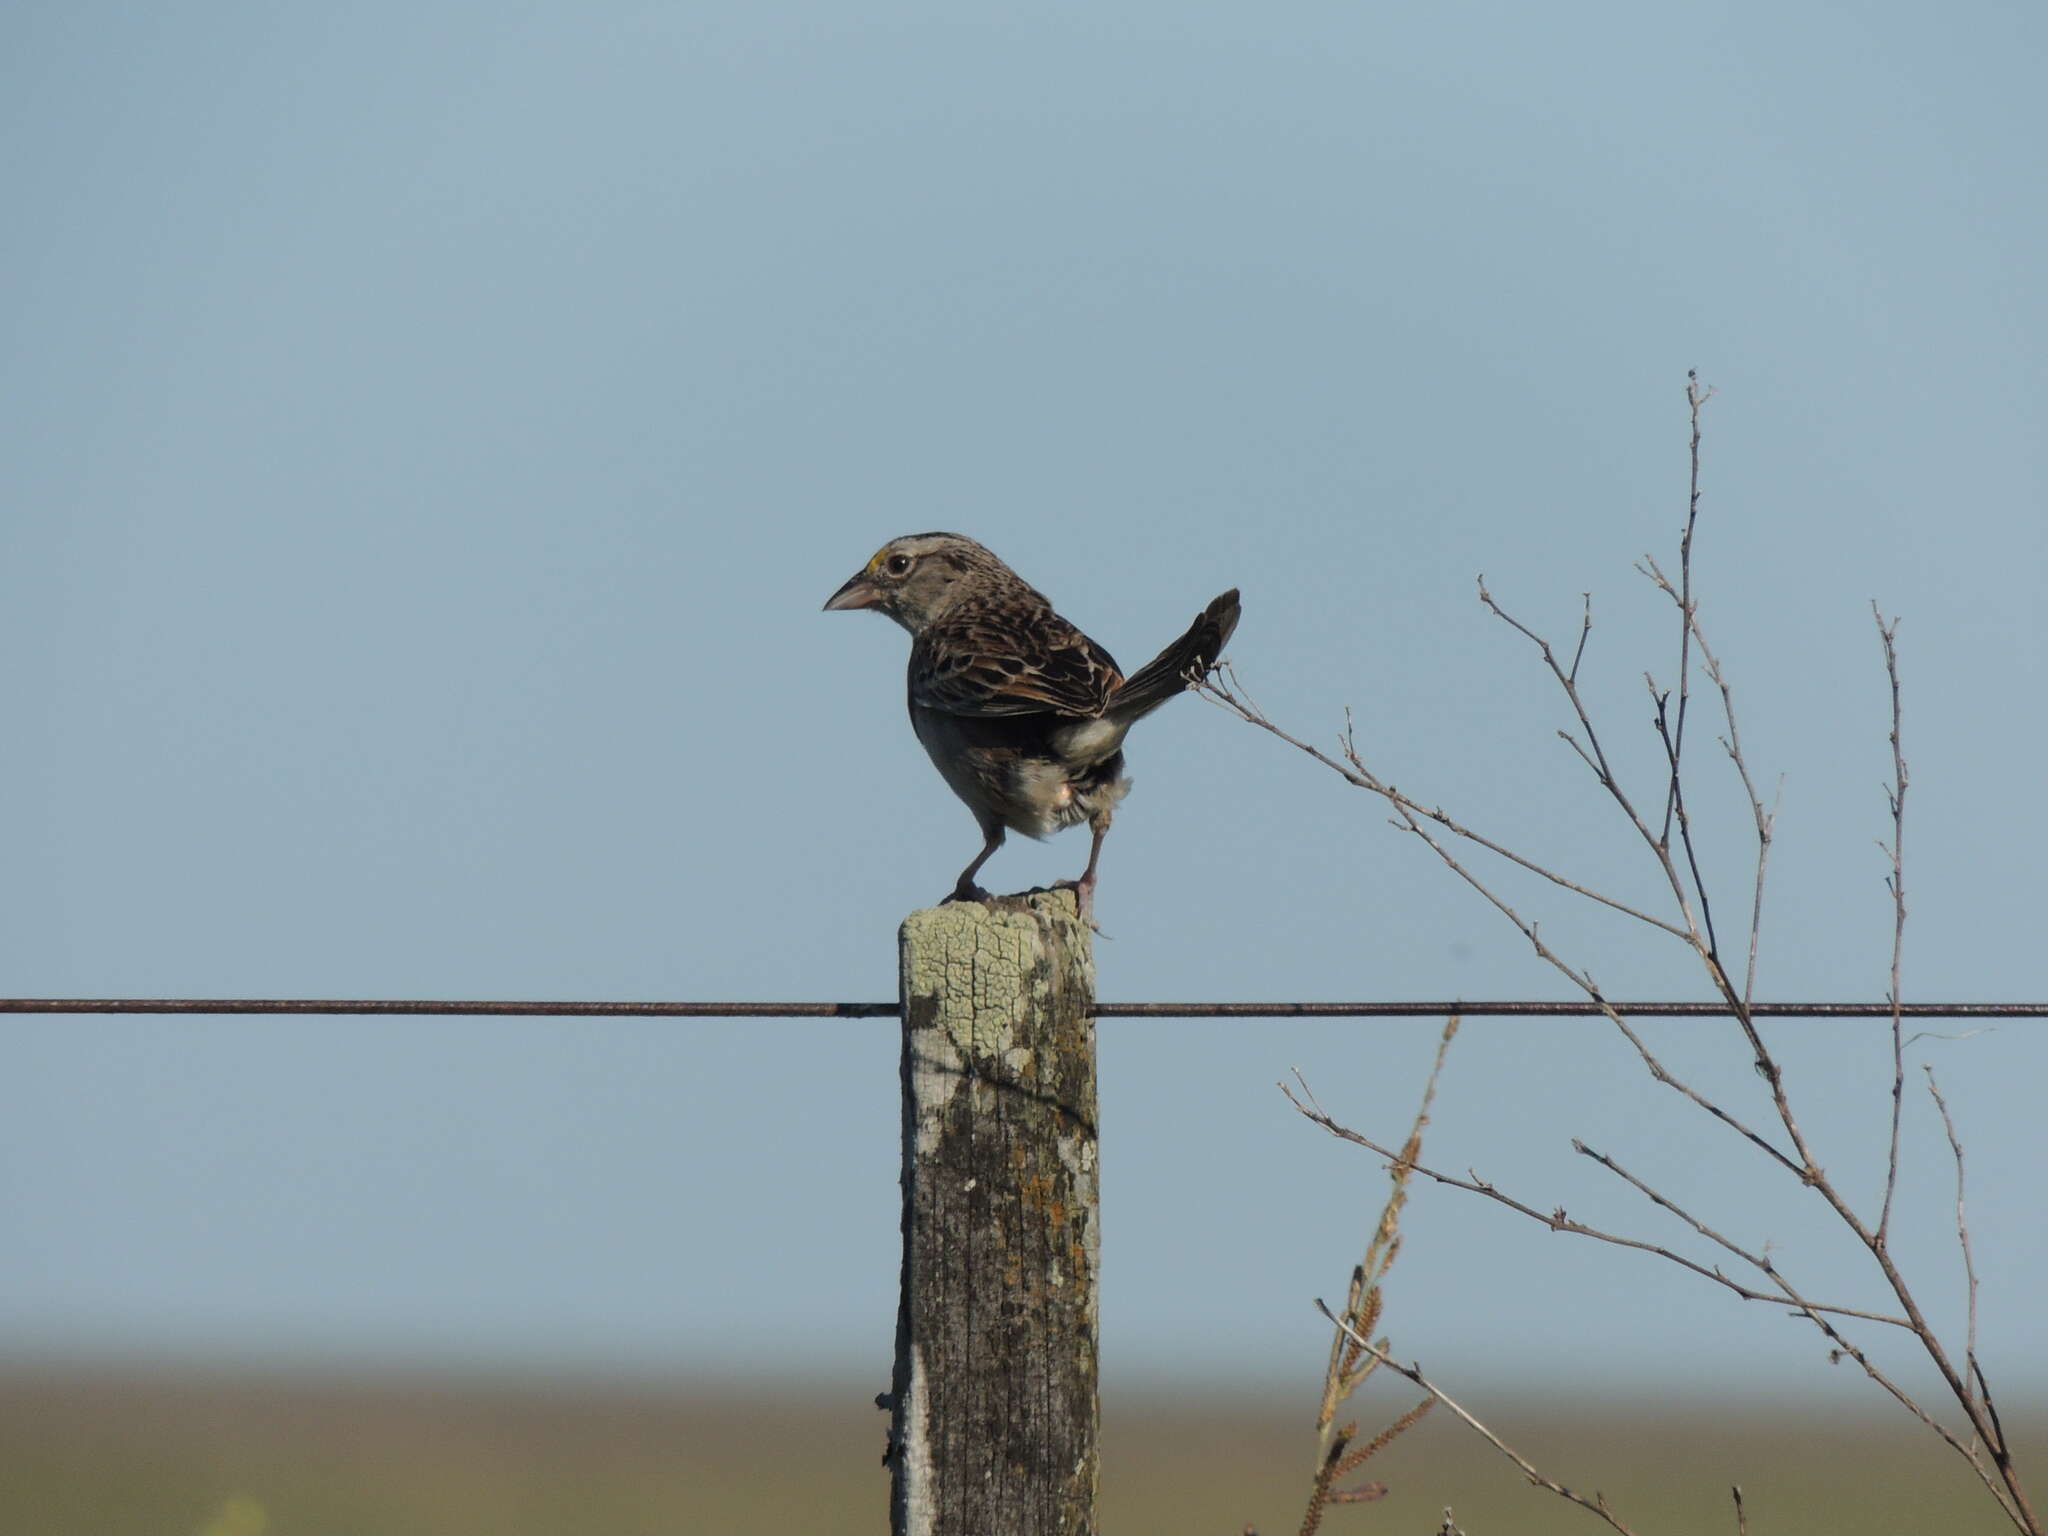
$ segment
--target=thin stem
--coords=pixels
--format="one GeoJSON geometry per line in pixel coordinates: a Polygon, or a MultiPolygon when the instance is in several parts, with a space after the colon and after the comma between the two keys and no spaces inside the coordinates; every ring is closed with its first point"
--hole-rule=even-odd
{"type": "MultiPolygon", "coordinates": [[[[1931,1066],[1923,1063],[1928,1088],[1941,1119],[1951,1150],[1956,1172],[1955,1223],[1965,1273],[1967,1292],[1966,1344],[1965,1359],[1972,1389],[1984,1380],[1977,1354],[1979,1287],[1965,1205],[1965,1154],[1947,1104],[1931,1066]]],[[[1991,1446],[1995,1456],[2004,1452],[2001,1430],[1998,1441],[1991,1446]]]]}
{"type": "MultiPolygon", "coordinates": [[[[1633,1047],[1654,1080],[1675,1090],[1800,1178],[1807,1178],[1810,1158],[1790,1155],[1671,1073],[1603,994],[1591,976],[1565,962],[1542,938],[1538,926],[1521,915],[1469,869],[1421,823],[1426,818],[1557,883],[1682,939],[1696,953],[1706,953],[1702,936],[1637,911],[1546,870],[1466,830],[1439,811],[1432,811],[1380,780],[1365,767],[1347,737],[1345,748],[1351,767],[1339,762],[1273,723],[1258,707],[1226,664],[1227,684],[1211,680],[1201,691],[1215,703],[1309,755],[1356,786],[1380,795],[1396,810],[1394,824],[1420,838],[1446,866],[1515,925],[1539,956],[1586,994],[1633,1047]]],[[[1769,1076],[1776,1068],[1724,974],[1710,960],[1709,971],[1749,1038],[1760,1068],[1769,1076]]],[[[1676,878],[1666,855],[1663,860],[1667,873],[1676,878]]]]}
{"type": "Polygon", "coordinates": [[[1691,593],[1691,554],[1701,497],[1701,409],[1714,392],[1712,388],[1701,390],[1696,369],[1687,371],[1686,397],[1690,418],[1688,511],[1680,545],[1681,591],[1681,647],[1678,686],[1679,700],[1676,723],[1670,742],[1670,773],[1665,814],[1659,842],[1668,847],[1673,814],[1682,815],[1680,769],[1689,697],[1690,650],[1695,609],[1691,593]]]}
{"type": "MultiPolygon", "coordinates": [[[[1750,1288],[1721,1271],[1654,1243],[1598,1229],[1570,1217],[1561,1209],[1546,1213],[1511,1196],[1475,1174],[1463,1178],[1411,1160],[1404,1166],[1436,1183],[1485,1197],[1552,1230],[1650,1254],[1725,1288],[1741,1298],[1798,1312],[1816,1311],[1902,1328],[1911,1326],[1907,1318],[1813,1301],[1750,1288]]],[[[1298,1112],[1333,1135],[1397,1162],[1402,1155],[1365,1135],[1335,1122],[1303,1089],[1307,1104],[1283,1083],[1282,1088],[1298,1112]]],[[[1751,1253],[1700,1223],[1671,1202],[1652,1194],[1657,1203],[1674,1212],[1711,1240],[1771,1277],[1783,1289],[1769,1258],[1751,1253]]],[[[1575,1147],[1591,1156],[1597,1156],[1575,1142],[1575,1147]]]]}
{"type": "MultiPolygon", "coordinates": [[[[1776,1294],[1748,1288],[1722,1273],[1655,1244],[1602,1231],[1568,1217],[1561,1209],[1546,1214],[1476,1177],[1461,1178],[1413,1161],[1405,1166],[1439,1184],[1484,1196],[1550,1229],[1652,1254],[1728,1289],[1741,1298],[1784,1307],[1790,1315],[1804,1318],[1818,1329],[1838,1356],[1853,1360],[1874,1383],[1960,1455],[2017,1528],[2028,1533],[2039,1531],[2004,1448],[2004,1436],[1988,1406],[1988,1391],[1980,1393],[1969,1414],[1974,1431],[1990,1450],[1996,1470],[1986,1467],[1974,1448],[1938,1421],[1835,1324],[1837,1318],[1874,1322],[1911,1331],[1930,1351],[1939,1351],[1923,1318],[1907,1296],[1908,1314],[1895,1316],[1819,1302],[1805,1295],[1769,1258],[1740,1248],[1604,1157],[1576,1143],[1576,1148],[1604,1164],[1657,1203],[1760,1271],[1776,1289],[1776,1294]]],[[[1391,1159],[1401,1155],[1304,1104],[1282,1085],[1298,1111],[1333,1134],[1391,1159]]]]}
{"type": "Polygon", "coordinates": [[[1529,1482],[1554,1493],[1594,1514],[1623,1536],[1636,1536],[1631,1528],[1614,1513],[1598,1490],[1589,1498],[1546,1476],[1477,1418],[1423,1375],[1418,1365],[1404,1366],[1352,1330],[1319,1299],[1315,1303],[1318,1311],[1347,1334],[1361,1350],[1423,1389],[1480,1435],[1505,1457],[1515,1464],[1529,1482]]]}
{"type": "Polygon", "coordinates": [[[1889,684],[1891,707],[1890,742],[1894,767],[1893,783],[1887,787],[1887,799],[1892,821],[1892,839],[1888,849],[1891,867],[1887,882],[1892,897],[1893,929],[1890,970],[1891,1044],[1894,1070],[1886,1177],[1877,1235],[1877,1242],[1886,1244],[1899,1170],[1904,1077],[1902,1020],[1900,1011],[1903,938],[1907,912],[1903,874],[1904,806],[1909,777],[1901,745],[1901,692],[1896,643],[1898,620],[1888,621],[1874,602],[1872,608],[1882,645],[1889,684]]]}
{"type": "Polygon", "coordinates": [[[1381,780],[1366,767],[1354,748],[1348,723],[1343,740],[1347,764],[1280,727],[1263,712],[1227,661],[1195,690],[1221,708],[1299,750],[1355,786],[1381,796],[1400,811],[1443,827],[1454,836],[1480,847],[1556,885],[1689,943],[1687,930],[1599,892],[1518,853],[1499,842],[1454,820],[1440,807],[1428,807],[1381,780]]]}

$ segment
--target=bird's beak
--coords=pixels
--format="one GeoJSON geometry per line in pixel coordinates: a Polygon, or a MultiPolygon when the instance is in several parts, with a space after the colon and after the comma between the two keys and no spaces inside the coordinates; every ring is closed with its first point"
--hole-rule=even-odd
{"type": "Polygon", "coordinates": [[[824,611],[839,611],[860,609],[874,606],[881,598],[881,590],[869,579],[867,571],[863,570],[843,584],[824,604],[824,611]]]}

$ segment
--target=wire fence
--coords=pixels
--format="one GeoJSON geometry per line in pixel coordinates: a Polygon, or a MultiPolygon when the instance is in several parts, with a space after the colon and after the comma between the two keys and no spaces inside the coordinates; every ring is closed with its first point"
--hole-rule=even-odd
{"type": "MultiPolygon", "coordinates": [[[[898,1002],[440,1000],[239,998],[0,998],[0,1014],[341,1015],[673,1018],[900,1018],[898,1002]]],[[[1600,1015],[1600,1005],[1581,1000],[1315,1002],[1311,1001],[1097,1002],[1094,1017],[1164,1019],[1481,1017],[1568,1017],[1600,1015]]],[[[1873,1018],[1921,1021],[2048,1018],[2048,1002],[1910,1003],[1875,1002],[1758,1002],[1750,1010],[1755,1017],[1836,1019],[1873,1018]]],[[[1709,1018],[1729,1016],[1731,1010],[1722,1002],[1618,1001],[1609,1005],[1625,1016],[1649,1018],[1709,1018]]]]}

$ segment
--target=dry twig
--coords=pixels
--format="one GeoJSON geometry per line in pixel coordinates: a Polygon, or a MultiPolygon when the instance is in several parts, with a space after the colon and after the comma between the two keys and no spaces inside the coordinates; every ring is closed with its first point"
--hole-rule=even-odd
{"type": "Polygon", "coordinates": [[[1524,1457],[1507,1445],[1496,1433],[1422,1374],[1419,1365],[1403,1365],[1386,1354],[1384,1344],[1374,1345],[1355,1332],[1319,1299],[1316,1308],[1348,1336],[1359,1350],[1422,1388],[1517,1466],[1530,1483],[1554,1493],[1598,1516],[1623,1536],[1634,1536],[1634,1532],[1608,1505],[1597,1489],[1591,1499],[1543,1474],[1524,1457]]]}
{"type": "MultiPolygon", "coordinates": [[[[2046,1536],[2012,1461],[1977,1352],[1977,1285],[1962,1199],[1963,1146],[1936,1084],[1929,1082],[1957,1167],[1957,1231],[1970,1292],[1967,1334],[1959,1367],[1926,1316],[1890,1248],[1891,1218],[1898,1186],[1904,1079],[1901,985],[1904,927],[1904,806],[1909,777],[1903,753],[1896,621],[1875,610],[1890,688],[1893,767],[1888,885],[1893,905],[1891,980],[1893,1087],[1883,1196],[1874,1224],[1859,1215],[1816,1156],[1799,1122],[1783,1072],[1753,1013],[1766,877],[1777,810],[1765,807],[1745,758],[1730,685],[1700,621],[1692,564],[1701,498],[1701,409],[1713,393],[1688,374],[1692,477],[1675,581],[1646,556],[1639,569],[1679,609],[1679,671],[1671,689],[1648,680],[1665,764],[1661,822],[1653,829],[1615,771],[1578,681],[1593,622],[1589,597],[1568,665],[1544,636],[1506,610],[1480,580],[1478,597],[1486,610],[1530,643],[1565,700],[1575,725],[1557,734],[1588,769],[1651,857],[1670,895],[1670,918],[1622,902],[1523,855],[1395,788],[1366,766],[1348,714],[1335,756],[1302,740],[1271,721],[1230,667],[1201,687],[1214,702],[1386,802],[1395,826],[1421,839],[1447,868],[1513,924],[1538,955],[1587,996],[1632,1047],[1652,1080],[1676,1092],[1813,1191],[1868,1254],[1898,1307],[1896,1315],[1813,1301],[1768,1255],[1734,1242],[1607,1156],[1575,1141],[1575,1148],[1763,1277],[1769,1289],[1754,1288],[1661,1245],[1599,1230],[1517,1200],[1477,1177],[1459,1178],[1419,1164],[1412,1146],[1397,1153],[1334,1122],[1309,1096],[1295,1107],[1329,1131],[1392,1159],[1400,1177],[1410,1172],[1480,1195],[1552,1228],[1651,1253],[1748,1299],[1783,1306],[1820,1329],[1833,1357],[1855,1360],[1869,1378],[1959,1453],[2018,1530],[2046,1536]],[[1524,916],[1451,850],[1454,843],[1470,845],[1682,942],[1702,966],[1731,1016],[1770,1100],[1778,1128],[1768,1135],[1673,1074],[1600,989],[1588,969],[1565,960],[1545,940],[1536,921],[1524,916]],[[1719,693],[1726,732],[1720,743],[1740,782],[1755,832],[1746,950],[1739,986],[1725,964],[1695,837],[1685,774],[1691,672],[1696,664],[1719,693]],[[1939,1421],[1840,1329],[1845,1320],[1881,1323],[1910,1333],[1968,1422],[1968,1439],[1939,1421]]],[[[1348,1360],[1393,1364],[1365,1338],[1372,1325],[1349,1307],[1338,1328],[1351,1340],[1348,1360]]],[[[1602,1505],[1565,1493],[1621,1529],[1602,1505]]],[[[1444,1401],[1416,1372],[1395,1366],[1444,1401]]],[[[1454,1412],[1495,1439],[1453,1403],[1454,1412]]],[[[1534,1482],[1563,1491],[1526,1468],[1534,1482]]],[[[1738,1490],[1738,1525],[1747,1528],[1738,1490]]]]}
{"type": "Polygon", "coordinates": [[[1887,801],[1893,828],[1890,845],[1879,844],[1889,857],[1891,867],[1887,879],[1893,907],[1893,935],[1888,999],[1892,1005],[1891,1030],[1893,1076],[1889,1144],[1884,1194],[1877,1230],[1878,1242],[1887,1242],[1898,1173],[1904,1086],[1901,975],[1904,931],[1907,914],[1903,862],[1905,798],[1909,777],[1901,745],[1901,693],[1896,644],[1898,620],[1888,623],[1874,601],[1872,609],[1880,636],[1890,688],[1891,718],[1890,741],[1894,771],[1892,783],[1887,787],[1887,801]]]}
{"type": "Polygon", "coordinates": [[[1356,1420],[1337,1427],[1337,1412],[1379,1364],[1361,1342],[1376,1328],[1383,1306],[1381,1283],[1398,1255],[1400,1244],[1399,1220],[1450,1045],[1461,1022],[1454,1016],[1446,1021],[1418,1110],[1401,1152],[1391,1155],[1389,1192],[1362,1262],[1354,1268],[1343,1315],[1333,1339],[1317,1421],[1320,1450],[1299,1536],[1315,1536],[1328,1504],[1366,1502],[1384,1495],[1385,1486],[1375,1483],[1343,1491],[1336,1485],[1420,1420],[1432,1404],[1425,1398],[1363,1446],[1351,1448],[1359,1428],[1356,1420]]]}
{"type": "Polygon", "coordinates": [[[1931,1065],[1923,1063],[1929,1092],[1936,1107],[1950,1147],[1956,1172],[1955,1221],[1958,1244],[1966,1278],[1967,1302],[1965,1359],[1972,1389],[1982,1382],[1983,1376],[1977,1353],[1979,1283],[1975,1267],[1965,1201],[1965,1155],[1945,1098],[1942,1094],[1931,1065]]]}

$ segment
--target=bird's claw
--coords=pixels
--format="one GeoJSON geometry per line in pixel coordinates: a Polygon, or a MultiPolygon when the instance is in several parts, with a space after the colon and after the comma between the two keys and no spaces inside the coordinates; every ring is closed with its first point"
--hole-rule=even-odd
{"type": "Polygon", "coordinates": [[[1076,894],[1077,917],[1098,936],[1108,937],[1094,920],[1092,908],[1095,880],[1090,876],[1084,876],[1078,879],[1056,881],[1052,888],[1056,890],[1071,890],[1076,894]]]}

